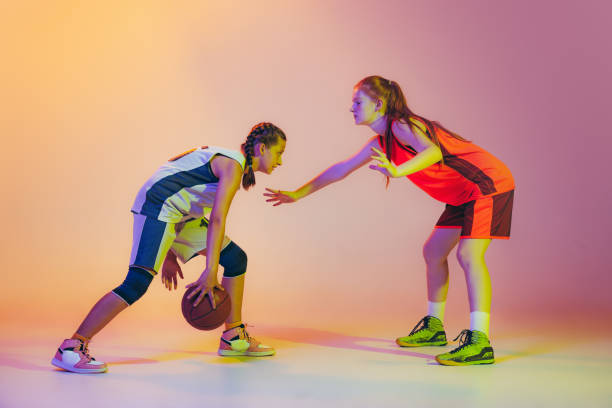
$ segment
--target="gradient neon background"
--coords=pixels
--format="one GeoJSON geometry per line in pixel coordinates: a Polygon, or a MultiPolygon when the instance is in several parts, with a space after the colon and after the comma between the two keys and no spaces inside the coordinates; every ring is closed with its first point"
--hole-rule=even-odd
{"type": "MultiPolygon", "coordinates": [[[[611,312],[609,251],[612,202],[609,117],[612,63],[608,18],[612,5],[602,1],[559,5],[555,1],[377,2],[185,2],[177,4],[114,1],[95,4],[72,1],[3,3],[0,36],[2,42],[0,131],[3,148],[1,167],[3,229],[0,316],[4,329],[34,335],[46,327],[57,341],[70,335],[95,301],[125,277],[131,242],[131,204],[139,187],[164,160],[189,148],[204,144],[238,148],[254,123],[264,120],[278,124],[289,136],[283,165],[272,176],[258,175],[256,188],[238,193],[229,215],[228,234],[249,253],[244,315],[247,322],[291,327],[384,328],[401,336],[425,313],[426,290],[421,248],[443,207],[405,180],[394,180],[386,191],[382,176],[364,168],[346,180],[292,206],[270,207],[262,198],[264,187],[295,189],[332,163],[354,153],[370,135],[369,129],[354,126],[349,111],[352,86],[365,75],[378,74],[399,81],[414,111],[443,124],[494,153],[512,169],[517,185],[512,240],[493,242],[487,256],[493,282],[492,335],[523,324],[565,327],[609,318],[611,312]]],[[[166,327],[192,334],[180,315],[180,291],[167,294],[157,278],[145,298],[111,324],[100,336],[164,333],[166,327]]],[[[469,323],[464,277],[453,255],[447,314],[452,333],[469,323]]],[[[185,285],[200,275],[202,259],[187,264],[185,285]]]]}

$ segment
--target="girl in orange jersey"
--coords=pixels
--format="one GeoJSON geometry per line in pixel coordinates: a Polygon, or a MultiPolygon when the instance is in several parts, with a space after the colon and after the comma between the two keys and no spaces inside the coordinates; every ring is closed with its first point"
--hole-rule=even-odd
{"type": "Polygon", "coordinates": [[[370,168],[390,177],[407,177],[420,188],[434,198],[445,203],[446,207],[423,249],[426,266],[428,291],[428,312],[407,336],[396,339],[397,344],[404,347],[431,346],[443,346],[447,344],[443,323],[449,276],[447,258],[451,250],[458,244],[457,257],[466,277],[470,307],[470,329],[463,330],[459,335],[460,345],[449,352],[435,356],[438,363],[446,365],[490,364],[494,362],[494,353],[488,338],[491,295],[490,279],[484,255],[492,239],[509,239],[514,187],[513,177],[507,167],[490,153],[434,122],[417,115],[410,110],[398,83],[378,76],[370,76],[361,80],[354,88],[351,110],[356,124],[369,126],[376,134],[354,156],[333,165],[295,191],[268,190],[265,194],[275,206],[296,201],[332,183],[340,180],[372,160],[370,168]]]}

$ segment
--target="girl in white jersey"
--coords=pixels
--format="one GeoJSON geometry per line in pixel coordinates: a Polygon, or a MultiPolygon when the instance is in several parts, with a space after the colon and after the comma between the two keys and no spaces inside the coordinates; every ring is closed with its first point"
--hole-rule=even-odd
{"type": "MultiPolygon", "coordinates": [[[[88,342],[115,317],[144,294],[153,278],[161,268],[163,284],[169,289],[177,288],[177,275],[183,277],[177,258],[184,262],[199,254],[206,256],[206,267],[197,281],[186,286],[195,288],[196,305],[216,287],[228,291],[231,301],[231,311],[220,340],[219,355],[269,356],[275,353],[273,348],[262,344],[248,334],[241,320],[241,313],[247,258],[243,250],[225,236],[226,217],[233,198],[241,183],[246,190],[255,183],[254,171],[270,174],[281,162],[287,138],[281,129],[270,123],[263,122],[254,126],[241,148],[242,152],[212,147],[204,147],[190,150],[172,159],[157,170],[140,190],[132,208],[134,215],[134,233],[129,272],[122,284],[102,297],[93,307],[72,337],[63,341],[52,361],[53,365],[76,373],[98,373],[107,371],[107,365],[94,359],[88,352],[88,342]],[[217,274],[219,264],[225,268],[221,287],[218,281],[217,274]],[[244,351],[244,341],[248,342],[248,348],[244,351]]],[[[214,296],[209,296],[214,307],[214,296]]]]}

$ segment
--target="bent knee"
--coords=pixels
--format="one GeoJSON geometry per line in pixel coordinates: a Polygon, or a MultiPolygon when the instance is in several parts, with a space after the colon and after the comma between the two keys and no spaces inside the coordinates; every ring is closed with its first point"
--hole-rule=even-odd
{"type": "Polygon", "coordinates": [[[423,256],[426,263],[431,265],[434,264],[440,264],[446,262],[447,258],[447,252],[439,248],[428,241],[423,247],[423,256]]]}
{"type": "Polygon", "coordinates": [[[248,259],[246,253],[236,244],[232,241],[220,252],[219,263],[224,269],[223,277],[236,277],[246,273],[248,259]]]}
{"type": "Polygon", "coordinates": [[[461,266],[465,269],[470,267],[475,264],[484,263],[484,254],[476,253],[464,247],[459,247],[456,255],[457,259],[461,266]]]}
{"type": "Polygon", "coordinates": [[[142,268],[133,266],[130,267],[127,275],[122,284],[113,290],[114,293],[122,299],[129,305],[131,305],[142,297],[147,290],[153,278],[153,274],[142,268]]]}

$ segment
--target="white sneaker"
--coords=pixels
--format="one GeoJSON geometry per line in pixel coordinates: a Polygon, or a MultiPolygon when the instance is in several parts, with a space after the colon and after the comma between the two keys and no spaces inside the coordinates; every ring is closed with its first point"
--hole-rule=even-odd
{"type": "Polygon", "coordinates": [[[244,324],[241,325],[224,332],[220,340],[220,345],[218,351],[218,355],[223,356],[241,356],[258,357],[271,356],[275,354],[274,348],[261,343],[256,339],[250,336],[247,332],[244,324]]]}
{"type": "Polygon", "coordinates": [[[86,345],[81,340],[75,339],[65,339],[58,349],[55,356],[51,362],[55,366],[71,372],[80,373],[101,373],[107,371],[107,363],[99,362],[90,356],[86,345]]]}

